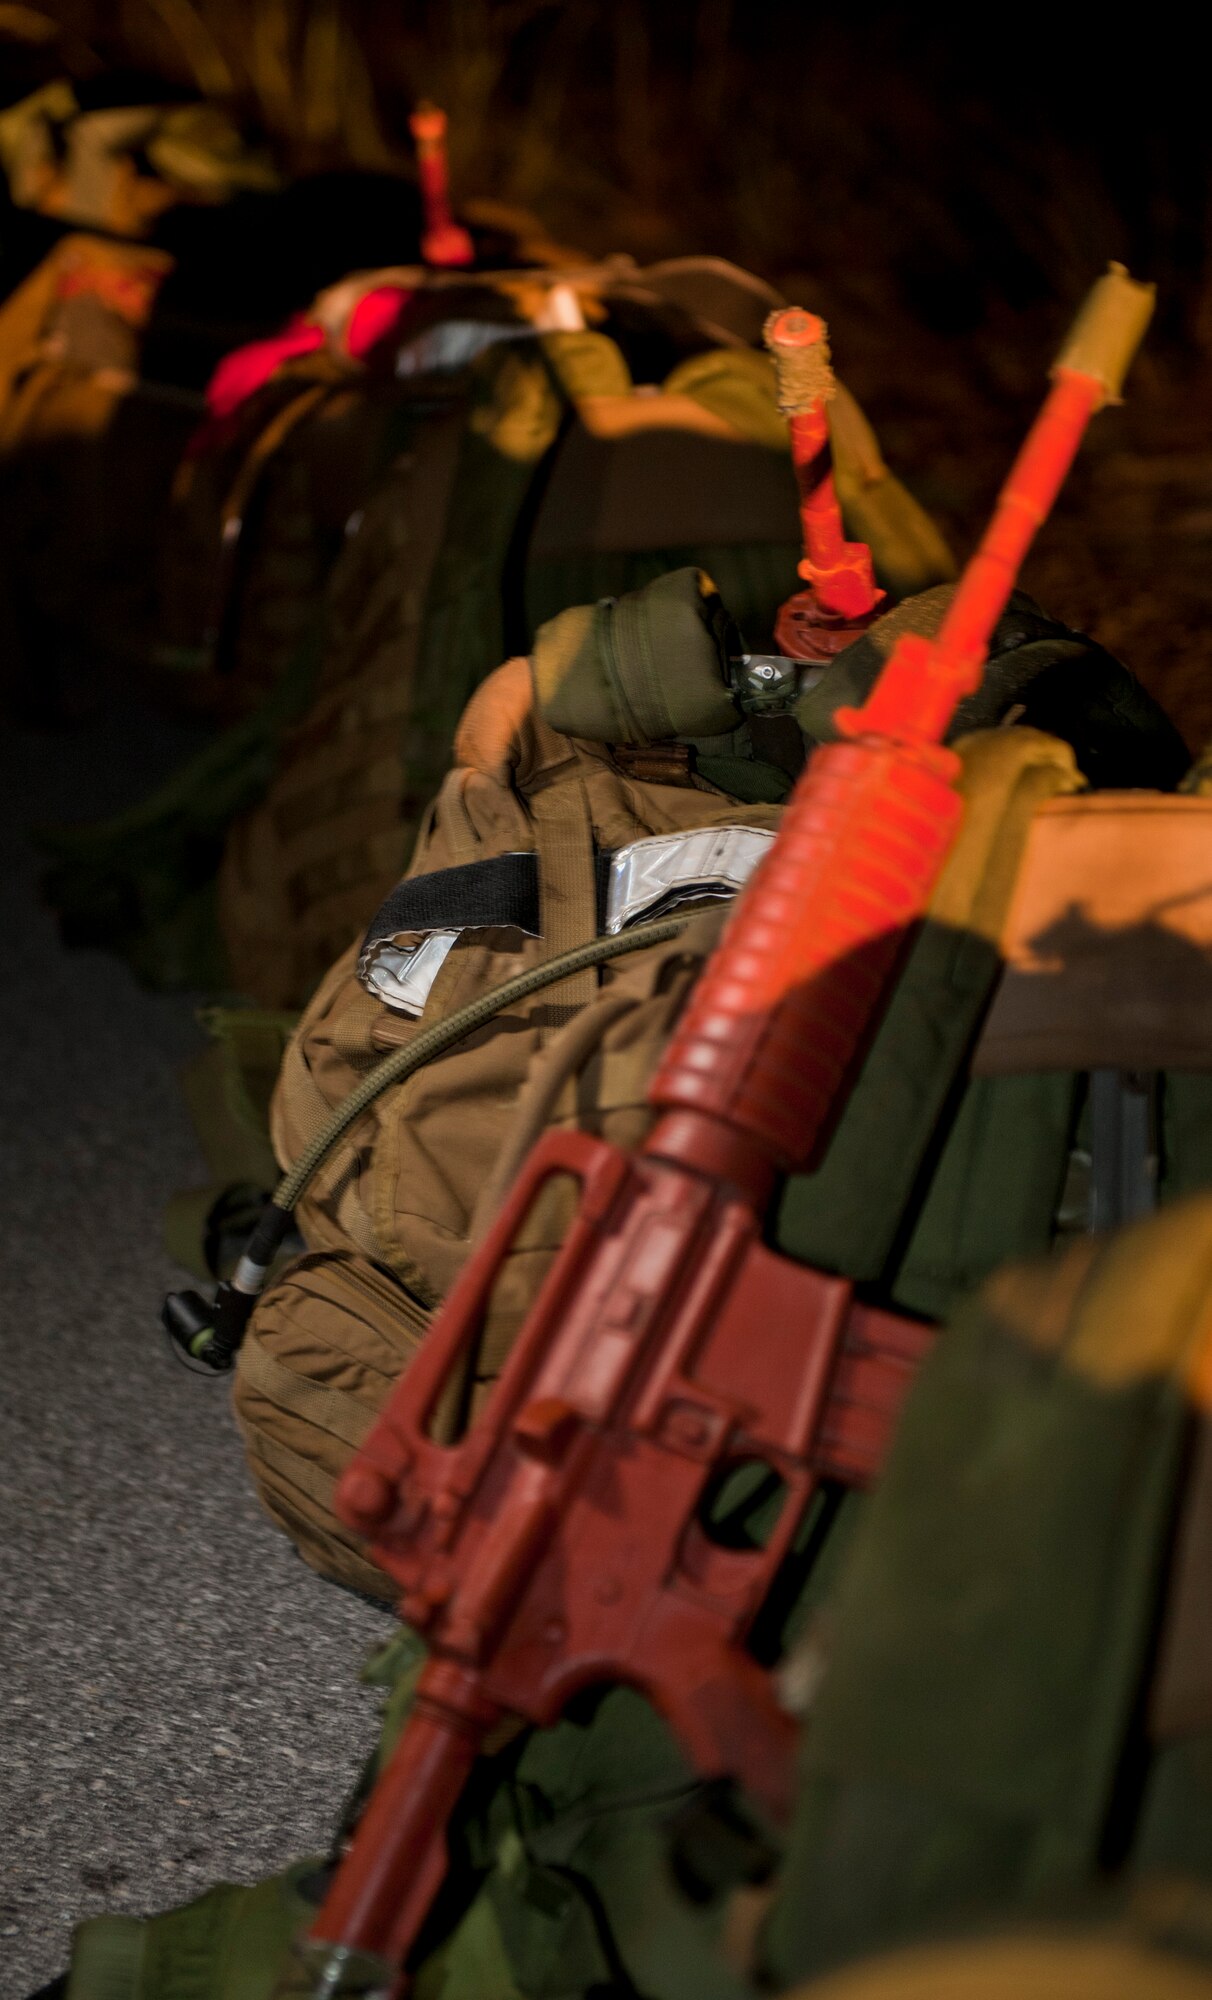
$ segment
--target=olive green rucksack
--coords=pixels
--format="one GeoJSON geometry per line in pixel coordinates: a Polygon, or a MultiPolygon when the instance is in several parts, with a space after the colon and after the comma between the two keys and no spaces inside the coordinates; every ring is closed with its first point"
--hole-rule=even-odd
{"type": "Polygon", "coordinates": [[[156,661],[163,690],[192,712],[212,715],[226,724],[255,711],[287,674],[320,615],[326,583],[344,542],[348,523],[406,432],[407,389],[389,380],[367,381],[323,352],[292,361],[226,420],[201,426],[176,468],[171,499],[154,552],[158,606],[156,661]]]}
{"type": "Polygon", "coordinates": [[[920,1374],[880,1485],[857,1532],[835,1601],[826,1668],[803,1745],[801,1794],[760,1956],[776,1987],[853,1956],[950,1927],[982,1912],[1015,1918],[1148,1876],[1212,1878],[1212,1636],[1207,1615],[1207,1553],[1212,1533],[1212,1453],[1206,1412],[1212,1377],[1212,1198],[1196,1196],[1109,1238],[1087,1238],[1048,1262],[1005,1269],[963,1308],[920,1374]]]}

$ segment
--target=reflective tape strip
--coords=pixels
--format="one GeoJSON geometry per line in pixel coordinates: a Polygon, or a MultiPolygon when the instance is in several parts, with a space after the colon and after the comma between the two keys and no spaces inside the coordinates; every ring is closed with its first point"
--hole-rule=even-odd
{"type": "MultiPolygon", "coordinates": [[[[421,1015],[442,965],[459,936],[487,926],[474,921],[455,927],[431,928],[413,918],[413,928],[376,936],[379,926],[398,914],[406,923],[415,910],[442,906],[441,874],[449,874],[450,906],[484,904],[476,892],[478,871],[493,870],[491,889],[500,906],[492,928],[517,920],[534,885],[535,857],[529,853],[497,857],[491,862],[464,865],[400,885],[372,924],[359,961],[358,977],[367,990],[391,1010],[414,1017],[421,1015]],[[502,864],[507,861],[519,879],[507,881],[502,864]]],[[[726,825],[644,837],[608,856],[598,856],[606,890],[598,912],[606,934],[616,935],[631,925],[688,902],[729,898],[744,886],[775,837],[772,831],[745,826],[726,825]]],[[[483,875],[486,894],[490,877],[483,875]]]]}
{"type": "Polygon", "coordinates": [[[422,1013],[435,980],[449,952],[461,934],[458,930],[434,931],[411,948],[384,941],[367,954],[359,974],[366,988],[392,1010],[414,1016],[422,1013]]]}
{"type": "Polygon", "coordinates": [[[708,896],[723,897],[735,894],[747,881],[774,839],[774,832],[741,826],[723,826],[644,838],[616,852],[611,859],[607,899],[606,931],[615,935],[630,924],[678,904],[708,896]]]}

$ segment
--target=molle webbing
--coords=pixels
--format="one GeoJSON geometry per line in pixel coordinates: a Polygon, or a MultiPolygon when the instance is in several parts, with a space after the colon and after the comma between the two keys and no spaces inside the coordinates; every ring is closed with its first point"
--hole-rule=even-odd
{"type": "MultiPolygon", "coordinates": [[[[531,937],[545,936],[541,916],[539,855],[526,851],[508,853],[410,878],[396,885],[370,922],[361,947],[363,956],[381,942],[398,935],[450,930],[514,928],[531,937]]],[[[595,849],[593,863],[596,934],[606,929],[612,854],[595,849]]]]}
{"type": "MultiPolygon", "coordinates": [[[[571,945],[563,944],[552,918],[552,897],[542,894],[552,875],[552,844],[549,837],[537,853],[517,850],[413,877],[398,885],[373,918],[359,951],[358,975],[372,992],[394,1004],[375,974],[384,949],[402,938],[428,939],[439,947],[426,976],[420,971],[429,943],[386,954],[407,960],[413,1000],[424,998],[457,935],[511,929],[545,940],[553,957],[605,934],[619,934],[656,911],[733,895],[745,882],[772,839],[768,830],[737,824],[645,837],[608,853],[591,846],[588,828],[571,827],[574,862],[585,867],[584,893],[570,899],[571,945]],[[586,835],[586,854],[577,851],[581,831],[586,835]]],[[[581,996],[581,1005],[596,997],[596,985],[581,996]]]]}
{"type": "MultiPolygon", "coordinates": [[[[538,857],[534,852],[514,852],[417,876],[399,883],[379,907],[366,932],[362,952],[396,934],[475,928],[516,928],[530,936],[540,936],[538,857]]],[[[597,856],[599,915],[604,911],[608,856],[597,856]]]]}

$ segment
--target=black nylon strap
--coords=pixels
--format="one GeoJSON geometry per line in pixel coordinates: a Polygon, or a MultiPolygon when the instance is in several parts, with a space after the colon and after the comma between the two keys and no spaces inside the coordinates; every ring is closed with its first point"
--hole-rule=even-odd
{"type": "MultiPolygon", "coordinates": [[[[441,930],[516,928],[531,936],[541,936],[537,854],[530,852],[513,852],[411,878],[393,889],[372,920],[362,945],[363,953],[392,936],[441,930]]],[[[598,930],[604,929],[611,855],[597,851],[595,858],[598,930]]]]}

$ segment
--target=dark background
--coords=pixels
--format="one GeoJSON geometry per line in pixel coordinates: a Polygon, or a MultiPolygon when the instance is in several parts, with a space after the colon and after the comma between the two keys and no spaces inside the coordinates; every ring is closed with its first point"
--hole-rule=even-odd
{"type": "MultiPolygon", "coordinates": [[[[975,535],[1073,307],[1110,256],[1159,286],[1156,328],[1133,378],[1128,409],[1099,423],[1026,580],[1057,614],[1098,631],[1172,707],[1193,743],[1212,731],[1212,686],[1202,647],[1212,535],[1210,133],[1202,52],[1176,9],[1146,9],[1119,33],[1116,17],[1065,7],[914,9],[721,0],[419,0],[70,0],[40,9],[46,29],[0,42],[10,99],[42,76],[66,72],[97,102],[128,87],[134,69],[168,87],[220,96],[271,143],[291,176],[349,167],[409,176],[408,110],[423,95],[448,109],[454,189],[528,205],[557,238],[593,253],[623,249],[643,259],[689,251],[722,253],[770,278],[829,319],[838,369],[868,407],[889,456],[964,551],[975,535]]],[[[392,184],[346,202],[280,277],[301,304],[322,278],[393,253],[392,184]]],[[[265,281],[248,257],[224,273],[234,291],[265,281]]],[[[413,191],[400,182],[401,237],[413,229],[413,191]]],[[[190,219],[176,216],[161,231],[187,240],[190,219]]]]}

